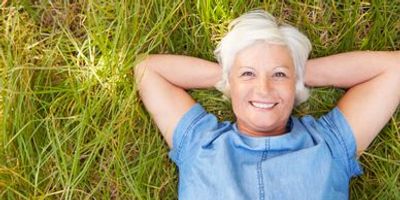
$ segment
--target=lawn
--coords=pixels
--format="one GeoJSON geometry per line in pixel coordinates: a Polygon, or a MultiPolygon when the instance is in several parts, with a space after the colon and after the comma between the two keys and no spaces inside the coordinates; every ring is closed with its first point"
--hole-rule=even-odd
{"type": "MultiPolygon", "coordinates": [[[[226,31],[229,21],[247,11],[258,8],[267,10],[279,19],[297,27],[309,37],[313,45],[311,58],[355,50],[400,50],[400,0],[344,1],[313,1],[309,0],[257,1],[199,0],[195,1],[153,0],[123,0],[114,2],[103,0],[60,0],[54,1],[36,0],[2,1],[0,12],[0,131],[0,199],[177,199],[177,169],[168,157],[168,149],[157,128],[144,108],[136,90],[133,70],[144,54],[153,53],[185,54],[215,61],[213,50],[226,31]]],[[[364,170],[364,175],[352,180],[350,191],[351,199],[400,199],[400,113],[398,109],[391,120],[360,159],[364,170]]],[[[294,114],[299,116],[306,115],[320,116],[334,107],[343,90],[331,88],[313,88],[311,99],[296,108],[294,114]]],[[[222,120],[235,120],[229,103],[216,90],[191,90],[191,94],[210,112],[214,113],[222,120]]]]}

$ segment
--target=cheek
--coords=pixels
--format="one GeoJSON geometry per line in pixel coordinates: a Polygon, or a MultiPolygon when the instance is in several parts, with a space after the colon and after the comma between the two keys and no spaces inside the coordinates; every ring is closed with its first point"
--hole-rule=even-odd
{"type": "Polygon", "coordinates": [[[285,96],[289,98],[293,98],[294,100],[295,96],[295,87],[289,86],[291,87],[288,87],[285,93],[285,96]]]}
{"type": "Polygon", "coordinates": [[[242,98],[240,92],[237,92],[239,91],[233,89],[232,91],[231,89],[231,102],[233,107],[238,107],[240,104],[242,98]]]}
{"type": "Polygon", "coordinates": [[[232,108],[235,114],[241,116],[246,109],[247,99],[246,97],[248,93],[248,89],[247,88],[242,86],[238,87],[239,86],[233,86],[231,89],[231,98],[232,108]]]}
{"type": "Polygon", "coordinates": [[[295,101],[295,97],[296,93],[294,84],[290,83],[291,84],[287,83],[289,84],[278,85],[280,86],[275,88],[276,90],[279,94],[280,98],[284,99],[286,103],[287,101],[289,104],[295,101]]]}
{"type": "Polygon", "coordinates": [[[248,86],[241,84],[243,85],[238,85],[232,90],[231,91],[232,96],[230,97],[234,97],[232,99],[233,102],[235,99],[236,103],[237,104],[241,104],[245,102],[246,102],[246,98],[248,95],[250,91],[250,88],[248,86]]]}

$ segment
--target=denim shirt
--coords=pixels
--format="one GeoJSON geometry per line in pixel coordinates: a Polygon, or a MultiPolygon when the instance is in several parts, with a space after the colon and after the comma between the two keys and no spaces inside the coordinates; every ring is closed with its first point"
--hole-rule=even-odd
{"type": "Polygon", "coordinates": [[[279,136],[257,137],[248,136],[238,131],[237,124],[226,121],[220,123],[213,114],[207,113],[203,107],[197,103],[180,119],[173,135],[173,148],[168,155],[175,162],[179,170],[179,199],[215,199],[232,200],[236,199],[257,200],[314,199],[348,199],[349,183],[351,177],[362,174],[362,169],[356,158],[356,144],[351,128],[338,108],[335,108],[327,114],[318,119],[308,116],[300,118],[293,117],[289,120],[291,128],[289,132],[279,136]]]}

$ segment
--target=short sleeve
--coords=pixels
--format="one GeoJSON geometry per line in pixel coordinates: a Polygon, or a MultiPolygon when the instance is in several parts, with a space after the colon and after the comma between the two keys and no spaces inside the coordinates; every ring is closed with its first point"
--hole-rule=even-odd
{"type": "Polygon", "coordinates": [[[356,143],[353,132],[350,126],[342,113],[337,106],[327,114],[321,117],[318,121],[319,124],[324,131],[324,136],[328,145],[332,152],[334,159],[342,161],[346,168],[348,173],[349,177],[361,175],[363,173],[362,168],[359,163],[357,159],[356,150],[356,143]]]}
{"type": "Polygon", "coordinates": [[[212,114],[206,112],[204,108],[198,103],[196,103],[187,111],[179,121],[174,131],[173,136],[173,147],[169,153],[170,158],[179,166],[181,162],[189,157],[193,154],[196,149],[204,143],[204,139],[208,137],[210,130],[215,129],[218,125],[218,121],[216,117],[212,114]]]}

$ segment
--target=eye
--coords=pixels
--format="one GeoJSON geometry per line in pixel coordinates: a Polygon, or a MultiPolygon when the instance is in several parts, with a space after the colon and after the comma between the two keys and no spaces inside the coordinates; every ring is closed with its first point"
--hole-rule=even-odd
{"type": "Polygon", "coordinates": [[[273,76],[276,77],[287,77],[287,75],[283,72],[276,72],[276,74],[275,72],[273,76]]]}
{"type": "Polygon", "coordinates": [[[255,75],[254,73],[250,71],[245,71],[247,72],[244,72],[240,75],[243,76],[250,76],[251,77],[255,75]]]}

